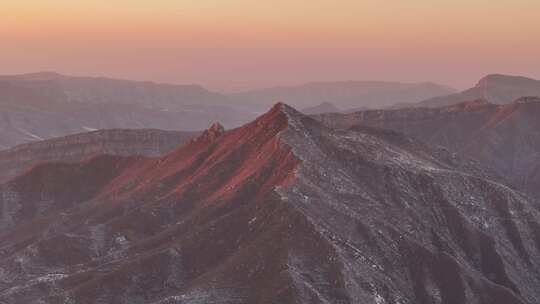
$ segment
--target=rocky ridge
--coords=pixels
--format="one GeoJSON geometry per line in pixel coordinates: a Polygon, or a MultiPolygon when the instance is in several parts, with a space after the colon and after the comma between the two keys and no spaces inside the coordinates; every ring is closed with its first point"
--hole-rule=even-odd
{"type": "Polygon", "coordinates": [[[439,96],[427,99],[418,103],[412,104],[401,104],[400,107],[438,107],[445,106],[477,99],[481,99],[488,100],[495,104],[509,104],[519,98],[526,96],[540,96],[540,80],[520,76],[516,76],[497,74],[491,74],[480,79],[476,85],[471,88],[461,92],[444,96],[439,96]]]}
{"type": "Polygon", "coordinates": [[[338,128],[349,128],[356,125],[361,125],[393,130],[415,137],[429,144],[441,146],[465,156],[476,159],[497,170],[499,174],[507,177],[514,184],[535,197],[540,197],[540,193],[536,186],[540,181],[538,171],[540,163],[540,97],[522,97],[507,105],[497,105],[481,99],[438,108],[413,108],[389,110],[369,110],[346,114],[323,114],[314,117],[327,125],[338,128]]]}
{"type": "Polygon", "coordinates": [[[345,130],[331,129],[283,104],[277,104],[266,114],[246,125],[223,133],[218,127],[163,157],[154,158],[140,157],[100,156],[77,164],[46,163],[1,186],[0,283],[0,301],[12,303],[208,303],[483,303],[488,304],[539,303],[540,212],[522,195],[504,184],[489,172],[442,149],[434,148],[395,132],[360,128],[345,130]]]}

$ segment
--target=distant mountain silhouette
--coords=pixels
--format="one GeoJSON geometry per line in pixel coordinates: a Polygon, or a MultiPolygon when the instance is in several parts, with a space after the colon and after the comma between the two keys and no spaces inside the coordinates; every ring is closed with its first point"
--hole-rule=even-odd
{"type": "Polygon", "coordinates": [[[168,107],[174,109],[179,106],[210,105],[223,104],[228,99],[223,95],[209,91],[198,85],[178,85],[116,79],[100,77],[90,77],[68,76],[52,72],[40,72],[27,74],[0,76],[0,83],[8,83],[18,87],[30,89],[37,94],[44,95],[48,92],[54,91],[66,101],[96,103],[137,104],[152,107],[168,107]]]}
{"type": "Polygon", "coordinates": [[[340,112],[339,108],[338,108],[333,104],[328,102],[324,102],[320,104],[315,106],[302,109],[301,112],[308,115],[315,114],[327,113],[340,112]]]}
{"type": "Polygon", "coordinates": [[[408,83],[373,81],[345,81],[341,82],[315,82],[297,86],[284,86],[244,92],[229,95],[235,103],[256,111],[262,111],[278,101],[282,101],[301,109],[316,106],[325,102],[330,102],[340,109],[345,110],[366,106],[376,108],[385,107],[400,102],[417,102],[432,97],[446,95],[457,92],[456,90],[445,86],[432,83],[408,83]]]}
{"type": "Polygon", "coordinates": [[[483,99],[496,104],[508,104],[521,97],[532,96],[540,96],[540,80],[533,79],[519,76],[515,76],[492,74],[483,78],[473,87],[460,93],[431,98],[415,104],[400,104],[395,107],[406,107],[410,106],[419,107],[436,107],[450,105],[477,99],[483,99]]]}
{"type": "Polygon", "coordinates": [[[80,133],[88,130],[124,128],[136,129],[149,128],[190,131],[203,129],[213,121],[220,121],[228,127],[235,127],[251,119],[254,115],[228,106],[228,97],[208,91],[196,85],[174,85],[88,77],[72,77],[49,72],[10,76],[0,76],[0,149],[4,149],[27,142],[80,133]]]}

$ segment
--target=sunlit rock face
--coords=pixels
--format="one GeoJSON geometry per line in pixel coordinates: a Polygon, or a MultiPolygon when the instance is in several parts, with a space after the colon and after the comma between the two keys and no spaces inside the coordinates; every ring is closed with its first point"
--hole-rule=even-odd
{"type": "Polygon", "coordinates": [[[74,164],[45,163],[2,185],[0,192],[1,213],[0,256],[0,301],[8,303],[491,303],[537,303],[540,298],[540,213],[526,197],[505,184],[505,180],[479,164],[392,131],[363,127],[346,130],[330,128],[284,104],[277,104],[268,112],[245,126],[227,131],[215,125],[195,139],[162,157],[129,157],[104,155],[74,164]]]}

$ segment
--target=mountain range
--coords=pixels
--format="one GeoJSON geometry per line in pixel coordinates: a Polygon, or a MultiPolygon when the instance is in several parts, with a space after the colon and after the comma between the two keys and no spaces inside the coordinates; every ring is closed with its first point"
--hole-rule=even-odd
{"type": "Polygon", "coordinates": [[[37,73],[24,75],[0,77],[0,149],[6,149],[22,143],[101,129],[144,129],[151,128],[167,130],[180,130],[187,131],[202,130],[213,121],[220,121],[227,126],[236,126],[249,120],[249,114],[232,108],[226,105],[227,97],[206,90],[198,86],[165,85],[147,82],[139,82],[101,78],[79,77],[70,77],[52,73],[37,73]]]}
{"type": "MultiPolygon", "coordinates": [[[[329,128],[328,118],[316,120],[280,102],[264,115],[241,127],[226,131],[219,123],[165,155],[156,157],[100,155],[74,163],[50,162],[38,165],[0,186],[0,302],[11,303],[331,303],[433,303],[532,304],[540,301],[540,212],[536,204],[507,183],[506,178],[470,159],[393,131],[352,124],[343,128],[329,128]]],[[[494,108],[498,114],[503,109],[483,102],[439,110],[440,115],[462,115],[459,108],[494,108]]],[[[498,116],[490,126],[497,126],[506,116],[498,116]]],[[[530,106],[529,101],[521,101],[518,106],[530,106]]]]}
{"type": "Polygon", "coordinates": [[[232,101],[241,106],[249,108],[255,111],[263,111],[277,101],[281,101],[301,109],[316,106],[323,103],[332,103],[338,108],[345,110],[362,107],[378,108],[392,105],[398,102],[408,103],[417,102],[434,97],[457,93],[455,89],[442,85],[429,82],[421,83],[409,83],[374,81],[342,81],[340,82],[313,82],[296,86],[283,86],[243,92],[230,95],[232,101]]]}
{"type": "MultiPolygon", "coordinates": [[[[263,100],[262,104],[246,99],[250,92],[239,94],[224,94],[212,92],[197,85],[178,85],[131,81],[98,77],[79,77],[67,76],[52,72],[40,72],[20,75],[0,76],[0,149],[6,149],[23,143],[100,129],[133,129],[148,128],[168,130],[196,131],[202,130],[212,122],[219,121],[227,127],[236,127],[256,117],[256,113],[269,106],[274,102],[274,98],[294,99],[296,94],[275,96],[271,89],[265,96],[257,94],[263,100]]],[[[390,99],[390,95],[400,94],[407,98],[405,101],[418,101],[425,98],[448,93],[448,89],[441,89],[436,85],[408,85],[396,83],[363,82],[356,83],[320,83],[312,88],[310,84],[300,89],[308,96],[314,96],[320,93],[321,88],[326,91],[325,97],[340,103],[345,96],[349,103],[360,104],[367,95],[371,103],[390,99]]],[[[302,102],[306,107],[319,105],[318,99],[302,102]]]]}
{"type": "Polygon", "coordinates": [[[512,183],[535,197],[540,198],[540,146],[540,97],[522,97],[508,104],[496,104],[480,99],[437,108],[411,108],[387,110],[369,110],[346,114],[331,113],[318,115],[314,117],[329,126],[339,128],[348,128],[360,125],[380,128],[397,131],[417,138],[429,144],[445,147],[450,151],[462,154],[480,161],[485,165],[496,169],[500,175],[507,176],[512,183]]]}
{"type": "Polygon", "coordinates": [[[284,101],[311,114],[331,111],[328,105],[332,105],[332,111],[354,112],[365,108],[406,107],[441,106],[484,97],[492,103],[507,103],[519,97],[540,95],[539,81],[522,77],[495,75],[486,76],[473,88],[460,93],[445,86],[427,82],[412,84],[393,82],[369,81],[317,82],[297,86],[279,87],[228,94],[212,92],[197,85],[176,85],[93,77],[73,77],[51,72],[42,72],[22,75],[0,76],[0,151],[24,143],[100,129],[149,129],[200,131],[213,122],[218,121],[228,128],[237,127],[253,119],[277,101],[284,101]]]}
{"type": "Polygon", "coordinates": [[[496,104],[508,104],[521,97],[532,96],[540,96],[540,80],[520,76],[516,76],[496,74],[491,74],[481,78],[474,87],[458,93],[445,96],[439,96],[427,99],[418,103],[412,104],[401,103],[393,107],[437,107],[446,106],[458,103],[479,99],[487,100],[496,104]]]}

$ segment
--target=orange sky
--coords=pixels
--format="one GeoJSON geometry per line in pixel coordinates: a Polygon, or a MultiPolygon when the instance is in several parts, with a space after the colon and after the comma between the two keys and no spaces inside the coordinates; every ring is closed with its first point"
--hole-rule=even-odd
{"type": "Polygon", "coordinates": [[[78,75],[95,75],[179,83],[198,83],[213,89],[232,90],[281,84],[292,84],[315,80],[364,80],[435,81],[462,88],[471,85],[486,73],[510,73],[540,78],[540,1],[536,0],[406,0],[274,0],[270,1],[224,0],[18,0],[0,4],[0,64],[3,74],[49,70],[78,75]]]}

